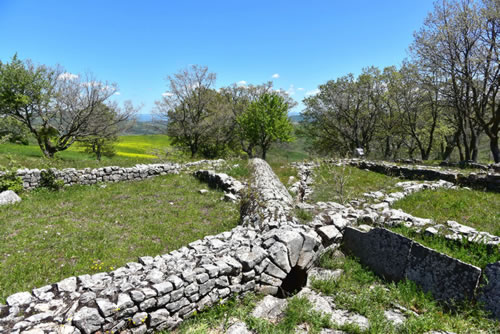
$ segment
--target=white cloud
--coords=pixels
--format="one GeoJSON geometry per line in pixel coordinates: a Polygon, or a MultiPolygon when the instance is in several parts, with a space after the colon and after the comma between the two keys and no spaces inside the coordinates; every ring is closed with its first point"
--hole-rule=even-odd
{"type": "Polygon", "coordinates": [[[121,95],[121,93],[119,92],[115,92],[114,95],[121,95]]]}
{"type": "Polygon", "coordinates": [[[236,85],[241,86],[246,86],[247,84],[247,82],[243,80],[240,81],[236,83],[238,84],[236,85]]]}
{"type": "Polygon", "coordinates": [[[321,91],[318,89],[314,89],[316,90],[307,91],[305,95],[308,96],[316,95],[321,91]]]}
{"type": "Polygon", "coordinates": [[[298,91],[304,91],[304,88],[297,88],[298,91]]]}
{"type": "Polygon", "coordinates": [[[60,74],[57,79],[60,80],[73,80],[78,78],[78,75],[67,72],[60,74]]]}
{"type": "Polygon", "coordinates": [[[162,96],[165,97],[170,97],[174,95],[173,93],[169,92],[166,92],[162,93],[162,96]]]}
{"type": "Polygon", "coordinates": [[[293,84],[291,84],[286,92],[287,92],[287,94],[291,96],[295,94],[296,92],[296,90],[293,84]]]}
{"type": "Polygon", "coordinates": [[[279,78],[281,76],[277,73],[276,73],[272,75],[272,78],[275,79],[279,78]]]}

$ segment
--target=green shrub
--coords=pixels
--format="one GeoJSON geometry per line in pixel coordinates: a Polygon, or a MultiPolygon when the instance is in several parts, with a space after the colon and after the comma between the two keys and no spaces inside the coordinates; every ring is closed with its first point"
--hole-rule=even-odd
{"type": "Polygon", "coordinates": [[[15,171],[7,171],[6,174],[2,175],[0,178],[0,192],[2,191],[11,190],[17,193],[19,193],[23,191],[23,183],[22,179],[18,176],[17,175],[15,171]]]}
{"type": "Polygon", "coordinates": [[[46,188],[55,191],[59,190],[64,186],[64,182],[61,180],[57,180],[55,175],[53,171],[50,169],[46,170],[42,170],[41,172],[40,187],[46,188]]]}

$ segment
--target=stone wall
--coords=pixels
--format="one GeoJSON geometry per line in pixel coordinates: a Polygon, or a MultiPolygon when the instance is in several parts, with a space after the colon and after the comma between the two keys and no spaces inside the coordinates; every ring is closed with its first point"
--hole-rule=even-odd
{"type": "Polygon", "coordinates": [[[330,236],[324,233],[320,235],[312,227],[295,223],[289,216],[292,205],[291,197],[267,164],[258,158],[251,161],[254,171],[251,187],[252,197],[246,200],[254,203],[241,212],[244,225],[214,236],[208,236],[170,253],[153,257],[146,256],[113,271],[67,278],[60,282],[26,292],[17,293],[7,298],[7,305],[0,305],[0,333],[95,333],[100,332],[151,333],[158,330],[175,328],[186,318],[194,313],[237,294],[256,292],[285,295],[305,283],[306,273],[326,244],[331,243],[330,236]]]}
{"type": "Polygon", "coordinates": [[[488,265],[483,271],[479,268],[435,251],[401,235],[382,228],[371,229],[367,232],[348,226],[344,234],[343,247],[350,253],[359,258],[361,262],[370,268],[379,275],[389,280],[398,281],[404,279],[412,280],[426,292],[431,292],[436,299],[446,301],[479,300],[484,302],[486,309],[492,312],[493,316],[500,319],[500,270],[500,262],[488,265]],[[485,285],[479,289],[481,279],[485,285]]]}
{"type": "MultiPolygon", "coordinates": [[[[68,168],[60,170],[53,168],[50,169],[54,174],[57,180],[61,180],[65,186],[78,185],[88,185],[103,182],[115,182],[137,180],[143,180],[154,176],[179,173],[182,169],[204,165],[217,166],[225,162],[222,158],[218,160],[203,160],[181,164],[173,163],[151,164],[139,164],[133,167],[126,167],[110,166],[92,169],[88,168],[82,169],[68,168]]],[[[45,169],[20,169],[15,173],[23,180],[23,187],[27,190],[33,189],[40,186],[42,171],[48,171],[45,169]]],[[[0,177],[5,173],[0,171],[0,177]]]]}
{"type": "MultiPolygon", "coordinates": [[[[60,170],[56,169],[50,169],[54,174],[57,180],[61,180],[65,186],[69,186],[78,184],[85,185],[94,184],[100,182],[114,182],[136,180],[141,180],[159,175],[164,175],[173,173],[177,173],[181,170],[181,165],[172,163],[160,164],[137,165],[133,167],[126,167],[110,166],[92,169],[90,168],[80,169],[68,168],[60,170]]],[[[48,171],[44,169],[19,169],[16,174],[22,179],[24,188],[28,190],[36,188],[40,186],[42,171],[48,171]]]]}
{"type": "Polygon", "coordinates": [[[459,185],[483,190],[486,189],[491,191],[500,192],[500,174],[490,170],[490,172],[472,173],[466,175],[457,171],[451,170],[445,170],[437,167],[417,166],[401,166],[384,162],[380,162],[357,160],[352,160],[346,161],[349,165],[387,175],[396,176],[408,179],[417,180],[444,180],[459,185]]]}

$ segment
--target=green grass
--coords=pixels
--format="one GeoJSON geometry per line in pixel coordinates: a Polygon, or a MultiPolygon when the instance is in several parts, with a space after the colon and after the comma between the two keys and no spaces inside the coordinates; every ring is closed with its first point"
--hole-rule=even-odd
{"type": "Polygon", "coordinates": [[[363,193],[385,189],[385,192],[390,192],[400,190],[394,185],[401,181],[397,178],[391,177],[385,175],[348,166],[344,167],[339,167],[323,163],[320,167],[316,169],[314,174],[315,180],[313,187],[313,192],[310,201],[315,202],[321,201],[325,202],[330,201],[334,201],[346,203],[354,199],[361,198],[363,193]],[[340,185],[343,180],[345,184],[342,189],[340,185]]]}
{"type": "Polygon", "coordinates": [[[111,267],[117,267],[136,260],[140,256],[165,254],[205,236],[226,231],[237,225],[239,217],[238,208],[234,205],[220,200],[222,192],[211,190],[203,196],[196,190],[207,187],[188,174],[162,176],[138,182],[125,182],[108,184],[103,189],[99,185],[69,187],[57,193],[41,190],[24,193],[22,202],[14,205],[0,207],[0,302],[13,293],[56,282],[67,277],[99,271],[109,271],[111,267]]]}
{"type": "Polygon", "coordinates": [[[448,220],[454,220],[462,224],[473,227],[480,231],[485,231],[500,236],[500,193],[486,192],[474,190],[460,189],[439,189],[437,190],[427,190],[415,193],[400,200],[394,203],[393,207],[400,209],[415,216],[425,218],[430,218],[439,223],[444,224],[448,220]]]}
{"type": "MultiPolygon", "coordinates": [[[[328,318],[310,310],[311,306],[310,302],[304,298],[294,298],[290,299],[284,313],[284,318],[279,322],[274,324],[262,319],[253,318],[250,314],[261,297],[250,294],[241,299],[231,299],[222,304],[217,305],[207,310],[184,322],[174,333],[181,334],[200,334],[210,333],[210,329],[217,329],[211,333],[223,333],[229,328],[232,323],[230,320],[236,318],[243,320],[249,329],[255,333],[264,334],[286,334],[293,333],[297,326],[305,323],[309,325],[309,333],[319,333],[321,328],[331,326],[328,318]]],[[[159,333],[169,333],[164,331],[159,333]]]]}
{"type": "Polygon", "coordinates": [[[423,333],[433,330],[450,331],[458,333],[499,333],[500,329],[498,321],[488,319],[487,314],[476,305],[464,304],[457,305],[457,309],[451,310],[436,302],[430,294],[425,294],[412,281],[403,281],[396,283],[389,283],[385,282],[363,266],[353,258],[332,257],[330,253],[326,253],[320,260],[320,266],[330,269],[344,269],[344,273],[338,280],[314,281],[313,288],[326,295],[333,296],[335,304],[340,308],[356,312],[368,318],[370,322],[370,327],[367,333],[423,333]],[[396,303],[413,312],[407,312],[407,321],[401,326],[397,328],[386,320],[383,314],[384,310],[392,309],[396,303]]]}
{"type": "Polygon", "coordinates": [[[115,146],[117,154],[111,158],[103,157],[101,162],[96,161],[94,157],[83,152],[81,147],[76,144],[72,145],[69,149],[56,154],[56,158],[52,159],[45,158],[37,144],[23,145],[7,143],[0,144],[0,167],[23,168],[44,168],[48,167],[63,168],[83,168],[90,167],[94,168],[111,165],[124,166],[132,166],[139,163],[152,163],[156,162],[155,151],[161,152],[170,146],[171,141],[168,136],[162,135],[146,135],[138,136],[133,135],[129,136],[121,136],[115,146]]]}
{"type": "Polygon", "coordinates": [[[478,267],[483,268],[488,264],[500,261],[500,247],[491,247],[481,243],[474,243],[466,240],[462,241],[449,240],[444,238],[444,236],[436,235],[436,236],[418,233],[412,229],[403,226],[390,228],[392,231],[401,234],[430,248],[478,267]]]}

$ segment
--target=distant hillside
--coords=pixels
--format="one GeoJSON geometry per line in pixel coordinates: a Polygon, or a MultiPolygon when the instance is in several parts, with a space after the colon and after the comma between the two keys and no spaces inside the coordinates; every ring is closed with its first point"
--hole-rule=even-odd
{"type": "Polygon", "coordinates": [[[141,121],[137,120],[137,121],[133,123],[132,127],[123,132],[122,135],[147,135],[164,134],[166,131],[166,122],[162,121],[141,121]]]}
{"type": "Polygon", "coordinates": [[[297,123],[302,121],[303,120],[303,116],[300,114],[291,114],[293,115],[289,115],[289,119],[290,118],[292,122],[297,123]]]}

